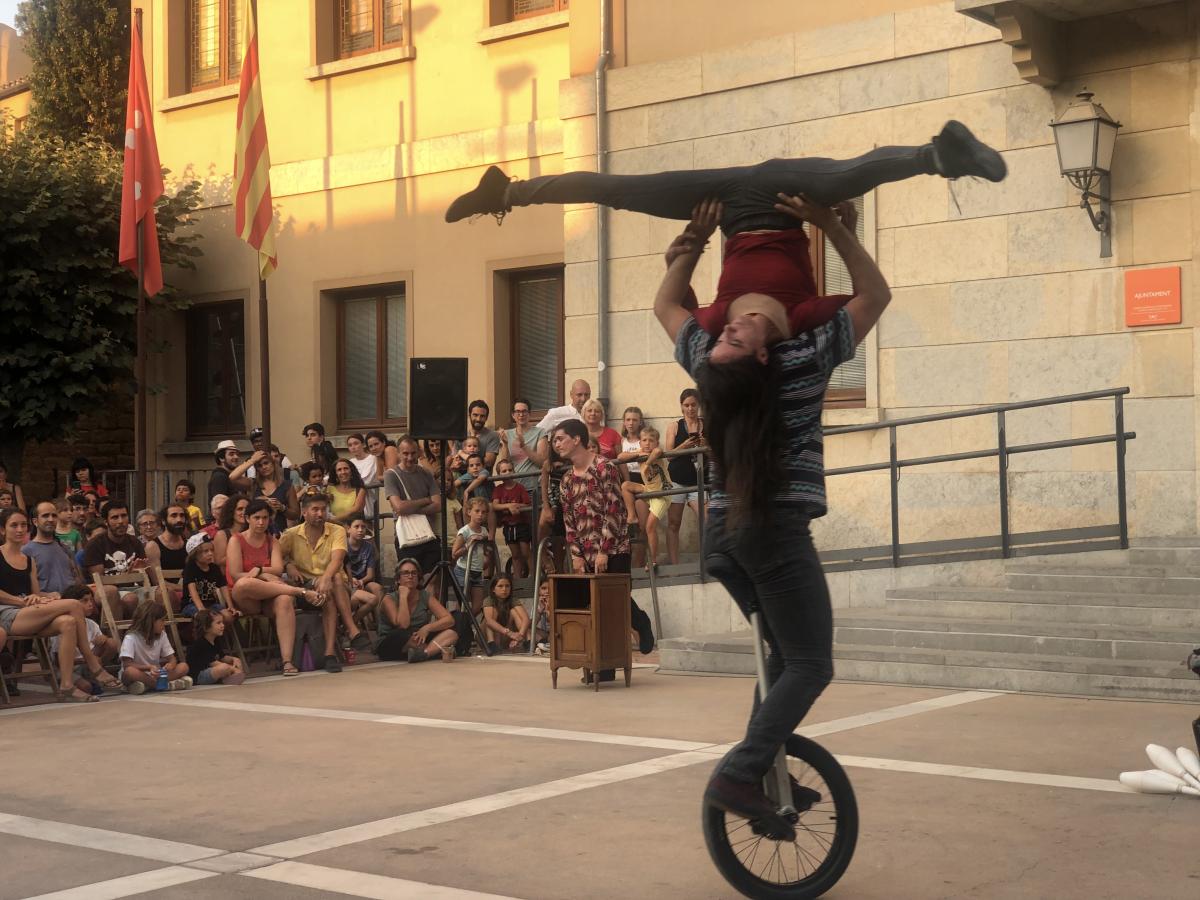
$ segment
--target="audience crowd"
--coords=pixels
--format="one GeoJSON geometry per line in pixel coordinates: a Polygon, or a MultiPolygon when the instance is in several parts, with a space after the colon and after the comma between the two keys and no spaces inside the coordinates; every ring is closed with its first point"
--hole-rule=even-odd
{"type": "MultiPolygon", "coordinates": [[[[469,404],[467,434],[459,441],[392,439],[378,430],[347,436],[341,457],[318,421],[304,427],[306,454],[298,466],[258,429],[251,431],[246,456],[230,438],[217,443],[203,506],[191,479],[179,479],[165,508],[131,513],[127,503],[111,495],[86,457],[73,461],[65,495],[28,506],[0,461],[0,665],[6,676],[20,675],[32,638],[49,637],[62,702],[94,702],[107,691],[184,690],[195,684],[239,684],[247,675],[242,646],[252,616],[271,619],[282,673],[291,677],[308,667],[337,672],[364,651],[386,660],[452,659],[481,634],[490,653],[548,649],[547,582],[536,585],[533,617],[514,597],[514,583],[533,574],[533,550],[547,536],[558,538],[541,571],[624,572],[657,564],[660,522],[665,528],[668,561],[679,562],[679,532],[686,506],[700,514],[696,455],[662,456],[705,444],[698,392],[689,388],[680,397],[681,417],[660,435],[636,406],[623,410],[618,432],[584,380],[572,384],[568,403],[533,421],[531,405],[520,397],[512,403],[510,427],[489,428],[490,408],[482,399],[469,404]],[[397,564],[392,581],[384,581],[375,535],[377,504],[393,515],[397,564]],[[430,579],[445,545],[452,578],[430,579]],[[646,492],[692,489],[649,499],[646,492]],[[191,639],[178,648],[171,634],[191,639]]],[[[649,618],[630,600],[642,653],[654,647],[649,618]]],[[[18,680],[8,678],[9,693],[20,693],[18,680]]]]}

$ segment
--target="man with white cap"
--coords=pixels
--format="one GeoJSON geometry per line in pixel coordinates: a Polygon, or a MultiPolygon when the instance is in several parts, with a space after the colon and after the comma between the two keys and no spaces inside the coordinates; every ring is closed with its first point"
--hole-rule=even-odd
{"type": "Polygon", "coordinates": [[[217,467],[213,469],[209,479],[208,492],[210,499],[218,494],[230,495],[248,492],[251,488],[251,482],[246,473],[256,462],[265,457],[263,451],[255,451],[248,460],[242,462],[235,442],[231,440],[223,440],[217,446],[214,452],[217,467]]]}

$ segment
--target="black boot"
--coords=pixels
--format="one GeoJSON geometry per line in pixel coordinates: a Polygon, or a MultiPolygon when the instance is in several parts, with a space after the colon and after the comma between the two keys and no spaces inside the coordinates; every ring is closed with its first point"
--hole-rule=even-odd
{"type": "Polygon", "coordinates": [[[932,139],[938,173],[947,178],[956,178],[964,176],[977,176],[993,182],[1002,181],[1006,176],[1007,170],[1005,162],[999,153],[977,139],[965,125],[952,119],[945,125],[940,133],[932,139]]]}
{"type": "Polygon", "coordinates": [[[653,651],[655,644],[655,639],[652,628],[650,617],[631,600],[632,607],[631,612],[632,625],[639,637],[639,652],[643,655],[647,655],[653,651]]]}
{"type": "Polygon", "coordinates": [[[454,200],[445,215],[445,220],[451,223],[474,215],[491,214],[502,218],[509,209],[505,202],[506,189],[511,180],[494,164],[487,169],[476,188],[454,200]]]}

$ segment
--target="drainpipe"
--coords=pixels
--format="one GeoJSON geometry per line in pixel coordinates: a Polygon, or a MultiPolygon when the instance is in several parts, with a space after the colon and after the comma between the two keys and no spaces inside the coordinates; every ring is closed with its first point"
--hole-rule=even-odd
{"type": "MultiPolygon", "coordinates": [[[[607,320],[609,305],[608,250],[608,209],[598,204],[596,233],[597,269],[597,378],[596,394],[607,410],[609,402],[609,378],[607,358],[609,351],[609,333],[607,320]]],[[[595,67],[596,171],[604,174],[607,170],[607,122],[606,99],[607,70],[611,60],[611,0],[600,0],[600,51],[595,67]]]]}

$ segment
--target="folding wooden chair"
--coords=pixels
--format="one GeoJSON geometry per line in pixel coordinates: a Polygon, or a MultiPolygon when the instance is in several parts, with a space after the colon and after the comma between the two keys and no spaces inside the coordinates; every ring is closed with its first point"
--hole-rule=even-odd
{"type": "Polygon", "coordinates": [[[131,620],[117,617],[108,600],[107,587],[111,586],[117,588],[118,592],[134,590],[141,592],[142,597],[153,595],[156,589],[147,572],[143,570],[136,570],[117,575],[102,575],[96,572],[93,576],[93,584],[97,602],[102,612],[102,621],[112,637],[120,642],[131,624],[131,620]]]}
{"type": "MultiPolygon", "coordinates": [[[[184,659],[186,655],[186,649],[181,639],[179,624],[192,624],[192,618],[175,612],[171,601],[170,586],[181,584],[182,570],[164,570],[157,566],[152,569],[153,579],[157,586],[159,597],[165,608],[167,619],[167,626],[178,659],[184,659]]],[[[187,605],[188,599],[185,595],[183,599],[183,605],[187,605]]]]}
{"type": "Polygon", "coordinates": [[[6,676],[0,676],[0,700],[7,705],[11,700],[7,686],[4,682],[6,678],[14,681],[41,678],[48,682],[52,690],[57,692],[59,688],[58,673],[53,655],[49,652],[49,639],[42,637],[19,637],[11,640],[15,662],[14,671],[6,676]],[[27,642],[31,644],[34,653],[39,661],[39,668],[27,671],[24,667],[28,652],[23,645],[27,642]]]}

